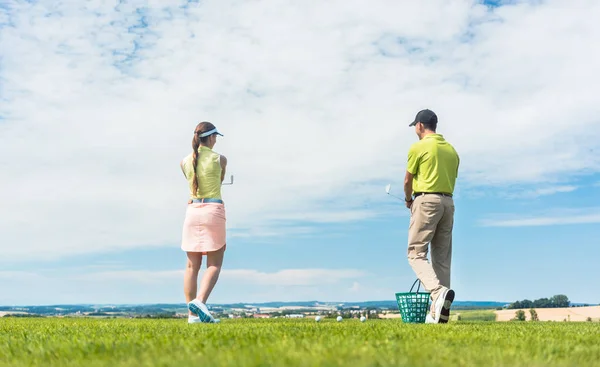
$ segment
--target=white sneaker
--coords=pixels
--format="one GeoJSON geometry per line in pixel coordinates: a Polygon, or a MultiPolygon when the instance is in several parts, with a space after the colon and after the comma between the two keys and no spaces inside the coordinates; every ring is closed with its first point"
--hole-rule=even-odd
{"type": "MultiPolygon", "coordinates": [[[[188,316],[188,322],[189,324],[198,323],[203,323],[201,319],[197,316],[188,316]]],[[[219,323],[220,321],[220,319],[215,319],[212,322],[213,323],[219,323]]],[[[206,323],[211,323],[211,322],[208,322],[206,323]]]]}
{"type": "Polygon", "coordinates": [[[433,318],[436,323],[448,323],[449,319],[450,312],[450,308],[455,296],[455,292],[451,289],[445,288],[445,286],[435,302],[434,310],[434,314],[433,318]]]}
{"type": "Polygon", "coordinates": [[[202,322],[198,316],[193,316],[189,315],[188,318],[188,324],[198,323],[202,323],[202,322]]]}
{"type": "Polygon", "coordinates": [[[431,315],[431,313],[427,313],[425,320],[425,323],[428,324],[433,324],[437,323],[431,315]]]}
{"type": "Polygon", "coordinates": [[[205,304],[196,299],[195,299],[188,303],[188,309],[193,313],[197,315],[201,321],[207,323],[211,323],[215,322],[215,320],[209,311],[205,304]]]}

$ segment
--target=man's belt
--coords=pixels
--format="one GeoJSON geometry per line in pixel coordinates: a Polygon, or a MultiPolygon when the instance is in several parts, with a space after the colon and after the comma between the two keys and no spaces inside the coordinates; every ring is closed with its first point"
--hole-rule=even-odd
{"type": "Polygon", "coordinates": [[[414,195],[415,199],[417,196],[426,195],[439,195],[448,197],[452,197],[453,195],[448,193],[436,192],[418,192],[414,193],[414,195]]]}

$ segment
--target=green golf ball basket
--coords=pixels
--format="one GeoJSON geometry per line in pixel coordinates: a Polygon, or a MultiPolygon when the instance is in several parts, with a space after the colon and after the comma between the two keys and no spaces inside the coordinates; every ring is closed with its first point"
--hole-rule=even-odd
{"type": "Polygon", "coordinates": [[[420,282],[416,292],[411,292],[419,280],[417,279],[411,288],[409,292],[403,293],[396,293],[396,298],[403,323],[425,323],[425,319],[429,308],[430,294],[429,292],[419,292],[420,286],[420,282]]]}

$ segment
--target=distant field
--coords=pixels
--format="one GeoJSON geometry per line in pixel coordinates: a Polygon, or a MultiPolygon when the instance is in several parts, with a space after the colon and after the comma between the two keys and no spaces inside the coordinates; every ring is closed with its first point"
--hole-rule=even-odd
{"type": "MultiPolygon", "coordinates": [[[[539,321],[563,321],[582,322],[591,321],[596,322],[600,321],[600,306],[589,306],[585,307],[551,308],[535,308],[539,321]]],[[[510,309],[496,310],[490,309],[468,310],[457,310],[453,309],[451,315],[451,320],[456,321],[510,321],[515,318],[517,309],[510,309]],[[457,319],[460,314],[460,320],[457,319]]],[[[530,309],[521,309],[525,312],[526,322],[531,320],[530,309]]]]}
{"type": "Polygon", "coordinates": [[[223,320],[221,324],[204,324],[188,325],[186,320],[110,319],[47,319],[3,318],[0,322],[0,366],[200,366],[450,366],[588,366],[597,365],[600,358],[600,323],[498,323],[464,322],[441,325],[424,325],[402,324],[399,319],[373,320],[361,323],[357,320],[346,320],[340,323],[330,319],[319,323],[311,319],[251,319],[223,320]]]}
{"type": "MultiPolygon", "coordinates": [[[[585,321],[589,318],[595,321],[600,321],[600,306],[589,306],[587,307],[552,308],[537,308],[535,309],[538,315],[538,319],[541,321],[585,321]]],[[[507,310],[495,311],[498,317],[497,321],[507,321],[515,317],[516,310],[507,310]]],[[[529,309],[523,309],[527,320],[531,320],[531,317],[529,309]]]]}

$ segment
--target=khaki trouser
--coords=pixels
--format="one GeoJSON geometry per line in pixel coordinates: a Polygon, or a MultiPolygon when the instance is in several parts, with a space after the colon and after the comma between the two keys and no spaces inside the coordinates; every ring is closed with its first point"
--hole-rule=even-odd
{"type": "Polygon", "coordinates": [[[451,259],[452,251],[452,234],[455,208],[452,197],[433,194],[425,194],[416,197],[411,207],[411,215],[408,238],[408,259],[409,263],[427,291],[431,293],[431,297],[434,303],[443,287],[450,288],[451,259]],[[427,259],[429,243],[431,243],[431,264],[427,259]]]}

